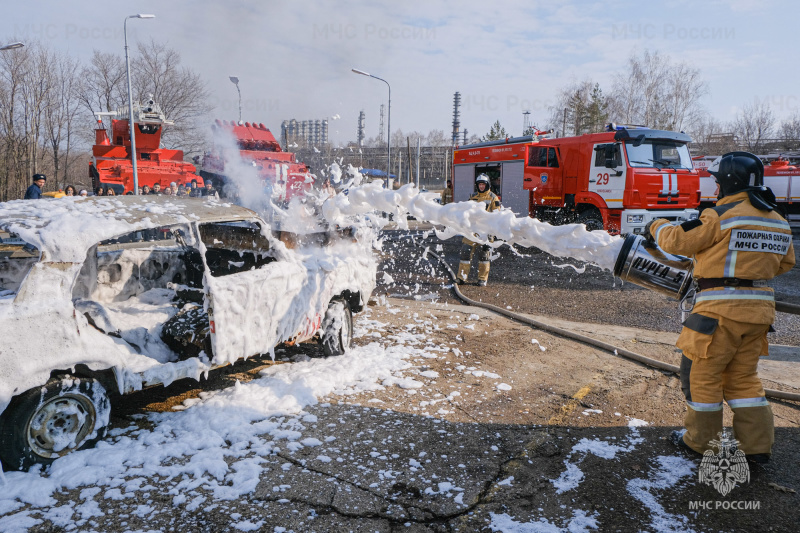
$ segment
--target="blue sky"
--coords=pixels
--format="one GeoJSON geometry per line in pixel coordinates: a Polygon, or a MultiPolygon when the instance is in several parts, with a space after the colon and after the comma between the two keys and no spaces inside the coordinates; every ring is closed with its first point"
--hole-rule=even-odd
{"type": "Polygon", "coordinates": [[[392,128],[408,131],[451,130],[453,92],[462,92],[461,127],[482,136],[498,118],[511,134],[521,134],[524,110],[531,111],[532,123],[544,125],[559,88],[571,82],[591,78],[609,92],[614,75],[622,71],[630,54],[649,48],[699,68],[710,88],[703,105],[719,120],[729,121],[745,103],[767,100],[779,119],[800,112],[800,96],[796,60],[800,43],[796,26],[799,4],[788,0],[675,1],[509,1],[492,4],[470,0],[432,2],[367,0],[312,2],[274,0],[83,2],[43,0],[8,4],[0,21],[0,41],[36,39],[84,60],[95,50],[123,53],[122,25],[126,14],[155,13],[157,19],[129,21],[129,39],[160,39],[181,52],[185,64],[207,79],[217,118],[237,118],[237,93],[227,76],[239,76],[244,120],[262,122],[277,132],[283,119],[312,119],[341,116],[331,122],[331,138],[339,143],[355,139],[358,111],[365,110],[367,136],[377,135],[379,106],[387,100],[386,84],[351,73],[352,66],[387,79],[392,87],[392,128]]]}

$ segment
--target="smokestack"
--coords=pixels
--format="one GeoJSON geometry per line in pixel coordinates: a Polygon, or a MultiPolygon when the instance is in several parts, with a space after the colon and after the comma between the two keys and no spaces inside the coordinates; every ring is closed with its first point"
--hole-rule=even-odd
{"type": "Polygon", "coordinates": [[[452,145],[458,145],[459,136],[460,122],[459,118],[460,112],[459,112],[461,96],[459,91],[454,94],[453,118],[452,129],[452,145]]]}

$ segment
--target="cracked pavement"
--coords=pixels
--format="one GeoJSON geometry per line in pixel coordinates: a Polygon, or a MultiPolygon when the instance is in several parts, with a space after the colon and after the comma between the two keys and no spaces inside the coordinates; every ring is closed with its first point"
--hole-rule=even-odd
{"type": "MultiPolygon", "coordinates": [[[[43,522],[29,531],[310,531],[453,532],[494,531],[794,531],[800,516],[797,495],[774,487],[800,490],[797,458],[800,454],[800,407],[788,402],[774,402],[777,444],[772,464],[752,469],[750,482],[723,499],[713,488],[697,483],[698,459],[684,455],[667,441],[668,434],[683,423],[684,403],[677,377],[494,315],[485,310],[455,305],[439,268],[421,258],[424,247],[412,242],[409,252],[394,252],[419,268],[410,270],[407,264],[387,265],[394,280],[390,285],[382,284],[363,318],[373,324],[356,343],[414,337],[436,350],[412,360],[402,379],[373,391],[325,397],[300,413],[278,417],[273,452],[249,457],[264,470],[241,499],[215,500],[203,477],[127,480],[145,489],[128,496],[86,487],[58,492],[59,505],[77,501],[78,524],[72,527],[43,522]],[[690,510],[690,502],[723,500],[759,502],[758,510],[690,510]],[[384,297],[405,292],[406,299],[384,297]]],[[[545,297],[559,302],[559,323],[675,365],[674,330],[611,327],[586,320],[580,306],[541,286],[532,293],[522,278],[482,290],[467,285],[468,295],[534,314],[525,304],[545,297]],[[577,309],[572,324],[567,309],[577,309]]],[[[129,397],[114,409],[115,428],[124,428],[133,422],[146,428],[142,413],[169,410],[187,400],[258,377],[258,371],[273,364],[269,359],[254,359],[214,373],[201,383],[187,382],[129,397]]],[[[312,345],[278,349],[279,364],[306,355],[319,356],[312,345]]],[[[619,301],[642,301],[641,290],[607,289],[619,301]]],[[[492,276],[514,278],[499,260],[492,276]]],[[[582,287],[579,298],[592,298],[591,287],[582,287]]],[[[650,312],[664,314],[666,306],[659,301],[650,312]]],[[[561,283],[569,284],[572,278],[562,274],[561,283]]]]}

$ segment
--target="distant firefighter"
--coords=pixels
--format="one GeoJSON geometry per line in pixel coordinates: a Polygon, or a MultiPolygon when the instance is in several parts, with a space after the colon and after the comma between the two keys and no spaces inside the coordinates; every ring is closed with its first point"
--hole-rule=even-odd
{"type": "MultiPolygon", "coordinates": [[[[487,244],[480,245],[464,237],[462,243],[458,275],[458,283],[462,284],[467,282],[473,256],[475,251],[475,247],[479,245],[478,268],[478,286],[487,286],[490,267],[490,246],[487,244]]],[[[481,174],[476,179],[476,186],[479,191],[470,197],[471,201],[484,203],[487,211],[491,212],[501,208],[500,198],[490,190],[490,182],[489,177],[485,174],[481,174]]]]}

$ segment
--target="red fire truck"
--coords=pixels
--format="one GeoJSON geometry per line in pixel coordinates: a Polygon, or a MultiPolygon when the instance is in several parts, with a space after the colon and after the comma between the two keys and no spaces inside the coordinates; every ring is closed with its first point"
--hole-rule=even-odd
{"type": "Polygon", "coordinates": [[[534,135],[462,146],[454,149],[453,172],[454,201],[466,201],[474,190],[476,176],[482,173],[489,175],[494,192],[500,195],[504,206],[511,209],[518,215],[529,215],[554,224],[581,222],[590,230],[605,229],[613,233],[640,233],[651,219],[690,220],[699,217],[697,207],[700,200],[698,172],[693,168],[687,145],[691,140],[687,134],[636,127],[618,127],[610,124],[606,132],[561,138],[551,138],[547,132],[538,132],[534,135]]]}
{"type": "MultiPolygon", "coordinates": [[[[764,174],[764,184],[772,190],[775,195],[778,205],[778,212],[791,222],[800,221],[800,167],[791,164],[781,156],[765,165],[764,174]]],[[[700,210],[715,205],[717,198],[715,193],[716,187],[715,179],[705,170],[717,156],[699,156],[694,159],[694,166],[700,171],[700,183],[701,197],[700,210]]]]}
{"type": "MultiPolygon", "coordinates": [[[[151,98],[145,104],[135,103],[133,107],[135,122],[135,135],[137,158],[138,185],[142,187],[146,185],[151,187],[158,182],[162,188],[168,187],[172,182],[189,187],[193,181],[199,187],[203,186],[203,179],[196,174],[196,169],[191,163],[183,161],[183,151],[160,148],[161,136],[163,127],[174,123],[166,118],[160,107],[151,98]]],[[[93,146],[89,172],[94,187],[113,188],[116,195],[133,191],[133,173],[130,150],[129,109],[125,107],[111,112],[97,112],[96,144],[93,146]],[[103,124],[103,117],[112,117],[110,136],[103,124]]]]}
{"type": "MultiPolygon", "coordinates": [[[[212,127],[216,141],[219,134],[227,132],[238,147],[238,155],[245,164],[254,166],[263,184],[271,186],[282,200],[289,201],[294,197],[304,194],[313,184],[313,179],[306,165],[297,161],[294,153],[283,151],[280,145],[271,132],[261,123],[257,124],[248,122],[240,123],[216,120],[212,127]]],[[[203,178],[212,180],[216,189],[225,194],[229,177],[226,173],[226,157],[230,156],[220,146],[216,146],[204,156],[200,174],[203,178]]]]}

